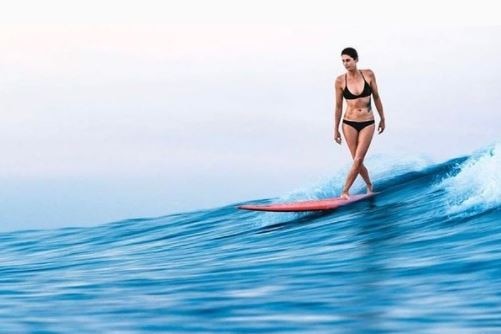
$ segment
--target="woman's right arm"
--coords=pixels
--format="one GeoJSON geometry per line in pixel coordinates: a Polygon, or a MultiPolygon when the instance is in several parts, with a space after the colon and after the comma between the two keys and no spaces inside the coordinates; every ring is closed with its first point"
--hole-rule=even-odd
{"type": "Polygon", "coordinates": [[[342,91],[343,91],[342,84],[341,76],[340,76],[336,78],[335,85],[334,93],[335,97],[335,106],[334,121],[335,119],[334,126],[334,139],[339,145],[342,142],[341,137],[339,130],[340,120],[341,122],[342,110],[342,104],[343,100],[342,91]]]}

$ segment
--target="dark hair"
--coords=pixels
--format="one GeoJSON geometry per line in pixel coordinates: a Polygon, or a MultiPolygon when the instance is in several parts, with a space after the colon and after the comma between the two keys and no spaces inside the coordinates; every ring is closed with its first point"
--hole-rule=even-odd
{"type": "Polygon", "coordinates": [[[341,53],[341,55],[347,55],[354,59],[354,60],[358,60],[358,55],[357,51],[353,48],[352,47],[348,47],[344,49],[343,49],[341,53]]]}

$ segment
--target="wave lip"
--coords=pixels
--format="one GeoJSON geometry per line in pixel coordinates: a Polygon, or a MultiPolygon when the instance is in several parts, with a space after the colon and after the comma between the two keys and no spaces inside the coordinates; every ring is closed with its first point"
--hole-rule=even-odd
{"type": "Polygon", "coordinates": [[[469,215],[492,209],[501,204],[501,143],[496,143],[486,148],[473,153],[468,159],[456,167],[438,186],[446,191],[447,196],[445,196],[447,213],[453,215],[469,215]]]}

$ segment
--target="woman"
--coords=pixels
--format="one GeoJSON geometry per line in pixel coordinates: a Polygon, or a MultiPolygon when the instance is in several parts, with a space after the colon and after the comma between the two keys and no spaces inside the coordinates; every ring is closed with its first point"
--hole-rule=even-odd
{"type": "Polygon", "coordinates": [[[363,163],[366,154],[372,139],[375,129],[375,125],[374,114],[371,107],[371,94],[374,98],[374,102],[380,117],[378,132],[380,134],[385,130],[385,120],[382,103],[378,91],[375,76],[372,70],[368,69],[360,70],[357,68],[358,58],[358,52],[353,48],[349,47],[344,49],[341,54],[343,64],[347,71],[344,75],[336,77],[335,88],[336,103],[335,108],[335,130],[334,139],[339,145],[342,142],[339,128],[342,112],[343,96],[346,100],[346,109],[343,121],[342,130],[354,162],[348,174],[342,190],[341,198],[345,199],[349,199],[349,190],[359,173],[362,177],[367,185],[367,193],[373,192],[373,187],[367,169],[363,163]]]}

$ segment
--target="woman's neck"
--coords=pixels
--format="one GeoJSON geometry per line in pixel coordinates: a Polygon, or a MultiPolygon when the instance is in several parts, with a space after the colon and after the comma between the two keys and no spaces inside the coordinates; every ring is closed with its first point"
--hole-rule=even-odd
{"type": "Polygon", "coordinates": [[[350,77],[354,77],[358,74],[359,70],[356,67],[352,70],[348,70],[347,72],[350,77]]]}

